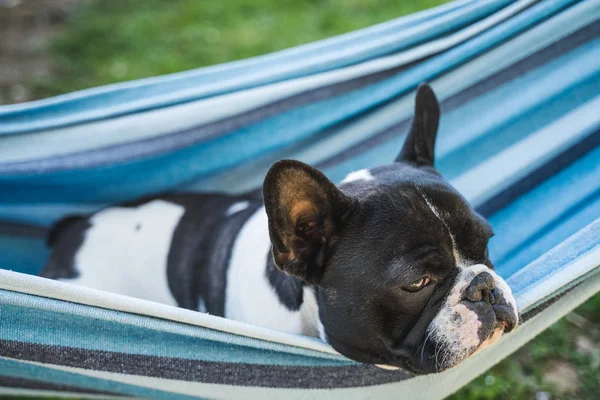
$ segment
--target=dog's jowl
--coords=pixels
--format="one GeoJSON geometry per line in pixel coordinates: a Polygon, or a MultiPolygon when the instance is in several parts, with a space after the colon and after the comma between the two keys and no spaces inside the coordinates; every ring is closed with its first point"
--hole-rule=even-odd
{"type": "Polygon", "coordinates": [[[53,250],[43,276],[95,288],[182,307],[287,332],[321,337],[341,353],[357,361],[407,369],[417,373],[439,372],[453,366],[515,328],[518,321],[517,307],[508,285],[494,272],[486,248],[493,231],[488,223],[434,169],[434,148],[440,109],[431,87],[422,84],[417,91],[414,122],[395,163],[352,173],[337,187],[322,172],[295,160],[278,161],[268,172],[263,187],[263,197],[213,194],[175,194],[143,199],[102,210],[94,215],[68,217],[54,226],[48,240],[53,250]]]}

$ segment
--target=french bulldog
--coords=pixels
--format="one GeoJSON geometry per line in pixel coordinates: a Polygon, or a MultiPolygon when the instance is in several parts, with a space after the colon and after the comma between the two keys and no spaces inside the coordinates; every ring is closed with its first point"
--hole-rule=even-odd
{"type": "Polygon", "coordinates": [[[491,227],[434,168],[434,149],[440,114],[439,104],[431,88],[424,83],[417,89],[414,121],[399,155],[393,164],[352,172],[337,186],[318,170],[299,161],[283,160],[274,164],[265,177],[262,197],[249,195],[232,196],[223,194],[172,194],[146,198],[102,210],[89,216],[71,216],[55,224],[47,240],[53,251],[41,276],[172,305],[295,334],[319,336],[340,353],[356,361],[409,370],[417,374],[440,372],[452,367],[515,328],[519,322],[515,300],[507,283],[495,273],[487,252],[488,240],[494,235],[491,227]]]}

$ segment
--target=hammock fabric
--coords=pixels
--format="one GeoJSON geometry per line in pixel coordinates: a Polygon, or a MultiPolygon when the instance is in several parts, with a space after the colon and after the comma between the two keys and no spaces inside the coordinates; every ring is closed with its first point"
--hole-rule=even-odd
{"type": "Polygon", "coordinates": [[[443,398],[502,359],[600,289],[600,165],[600,0],[494,1],[459,0],[436,8],[334,38],[256,58],[166,76],[97,88],[35,102],[0,107],[0,292],[0,386],[5,393],[27,389],[169,398],[203,397],[214,398],[351,398],[379,397],[443,398]],[[441,100],[442,114],[437,150],[439,170],[491,221],[496,233],[490,244],[490,257],[514,290],[525,324],[497,344],[443,374],[412,378],[405,372],[384,370],[345,359],[319,340],[276,332],[186,310],[42,279],[36,276],[48,255],[43,238],[48,225],[67,213],[91,212],[105,205],[168,190],[250,192],[259,189],[267,169],[278,158],[295,158],[316,166],[338,181],[351,171],[392,162],[410,125],[415,86],[428,80],[441,100]]]}

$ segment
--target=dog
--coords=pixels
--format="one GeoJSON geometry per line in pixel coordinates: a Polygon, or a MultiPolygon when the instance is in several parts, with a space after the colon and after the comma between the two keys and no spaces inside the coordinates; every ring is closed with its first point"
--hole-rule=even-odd
{"type": "Polygon", "coordinates": [[[283,160],[272,165],[263,184],[263,198],[249,195],[232,196],[221,194],[174,194],[142,199],[101,210],[93,215],[67,217],[54,226],[47,239],[53,251],[41,276],[203,312],[295,334],[319,336],[340,353],[356,361],[412,371],[416,374],[434,373],[449,369],[517,327],[519,317],[515,300],[506,282],[495,273],[486,248],[493,229],[434,168],[434,148],[440,114],[439,104],[430,86],[422,83],[416,93],[414,123],[394,164],[352,172],[337,187],[320,171],[299,161],[283,160]]]}

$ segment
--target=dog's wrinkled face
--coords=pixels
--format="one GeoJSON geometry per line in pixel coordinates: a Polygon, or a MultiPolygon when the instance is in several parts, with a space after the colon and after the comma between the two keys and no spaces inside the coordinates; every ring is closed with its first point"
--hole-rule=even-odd
{"type": "Polygon", "coordinates": [[[339,352],[359,361],[399,366],[418,372],[437,372],[453,366],[479,349],[497,339],[505,331],[513,330],[517,322],[516,307],[509,288],[503,280],[495,274],[487,253],[487,243],[493,232],[488,223],[471,209],[467,202],[436,174],[406,166],[392,166],[370,170],[372,179],[341,184],[341,189],[359,201],[359,206],[342,229],[318,287],[320,312],[328,340],[339,352]]]}
{"type": "Polygon", "coordinates": [[[357,361],[405,368],[418,373],[439,372],[455,365],[516,327],[518,319],[515,301],[507,284],[495,274],[487,253],[487,242],[493,234],[491,227],[433,168],[435,138],[439,119],[439,106],[430,87],[423,85],[418,89],[414,123],[396,164],[353,173],[338,188],[316,169],[295,161],[283,161],[274,165],[265,181],[264,192],[274,259],[277,266],[288,274],[296,276],[315,287],[325,339],[339,352],[357,361]]]}

